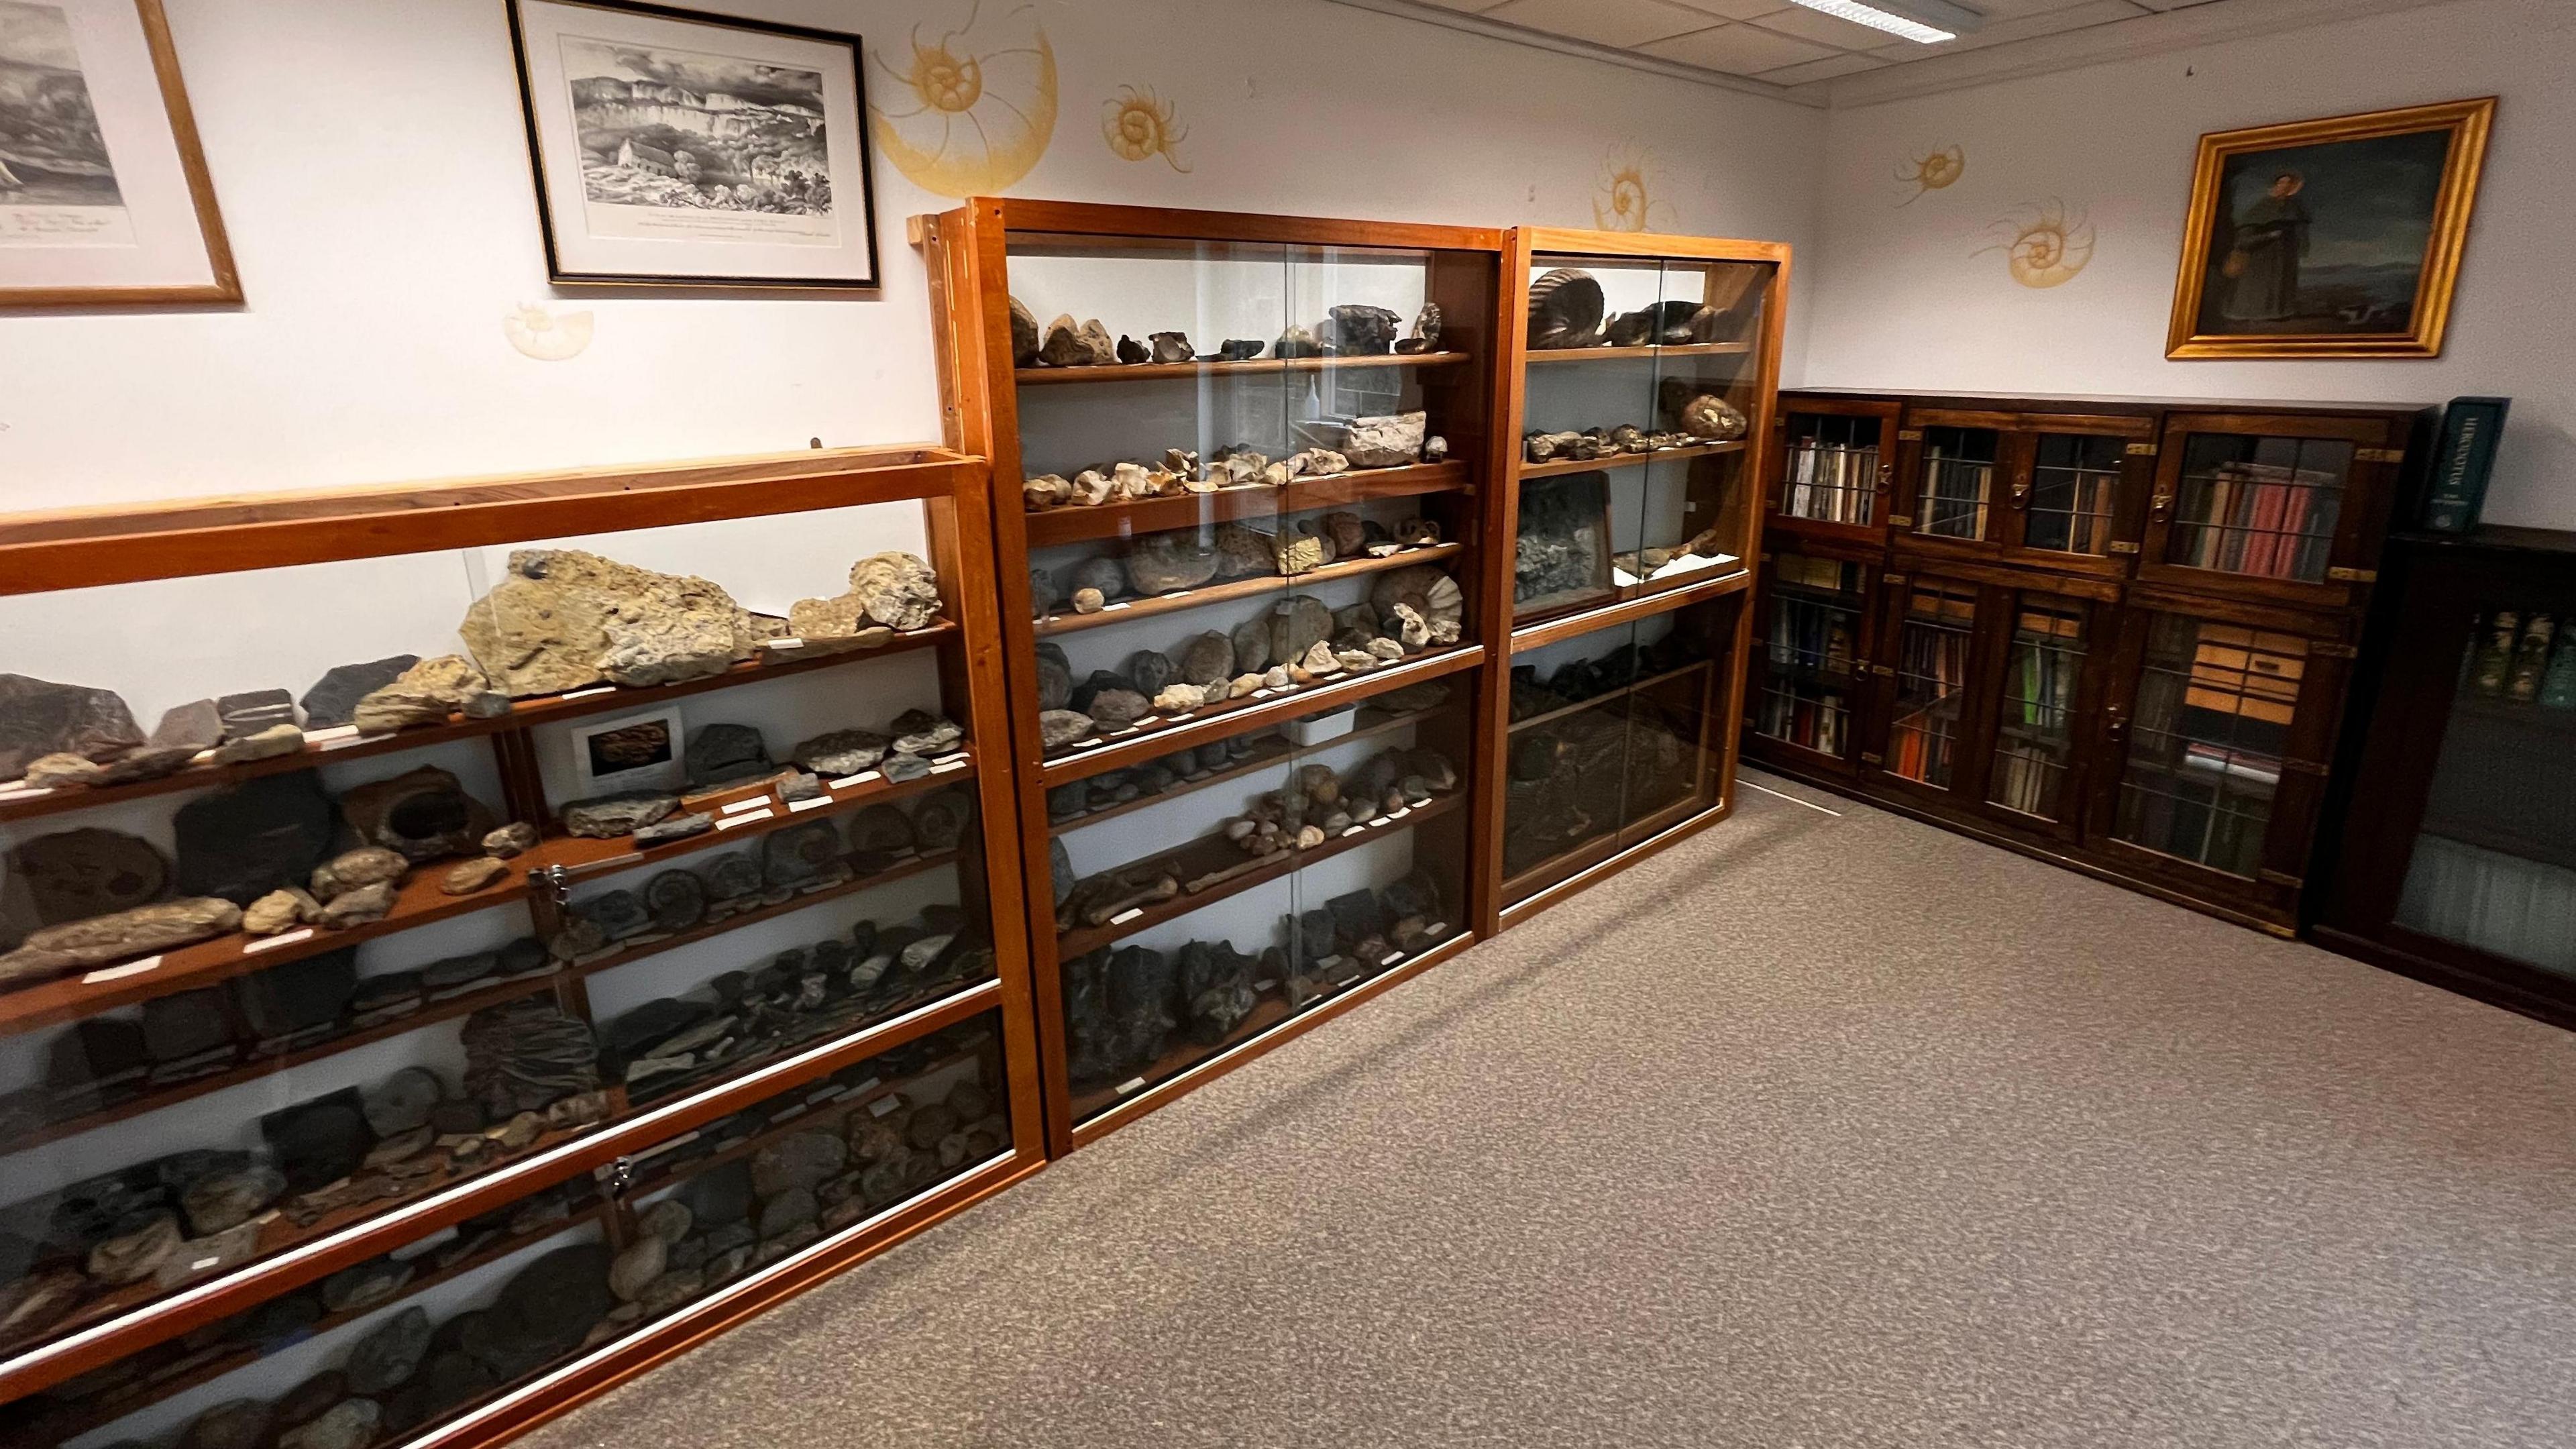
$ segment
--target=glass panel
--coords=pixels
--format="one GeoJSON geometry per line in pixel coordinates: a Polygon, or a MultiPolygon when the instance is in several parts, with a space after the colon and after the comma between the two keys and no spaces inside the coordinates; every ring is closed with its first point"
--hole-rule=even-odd
{"type": "Polygon", "coordinates": [[[2167,561],[2184,566],[2279,579],[2321,581],[2327,568],[2354,452],[2353,443],[2337,440],[2225,434],[2192,434],[2187,441],[2181,482],[2174,506],[2167,561]]]}
{"type": "Polygon", "coordinates": [[[1762,735],[1830,755],[1844,756],[1849,748],[1856,660],[1865,598],[1863,565],[1783,551],[1769,564],[1770,619],[1760,700],[1754,726],[1762,735]]]}
{"type": "Polygon", "coordinates": [[[6,1348],[50,1340],[293,1249],[774,1059],[987,979],[995,970],[964,702],[944,698],[939,650],[954,644],[928,565],[881,548],[922,545],[921,505],[908,502],[0,599],[14,670],[91,688],[69,758],[5,761],[45,779],[1,789],[0,1089],[0,1290],[14,1306],[6,1348]],[[240,621],[284,615],[298,627],[247,631],[240,621]],[[135,631],[101,648],[99,620],[135,631]],[[160,721],[161,745],[127,719],[160,721]]]}
{"type": "Polygon", "coordinates": [[[1076,1121],[1085,1119],[1260,1034],[1464,930],[1464,863],[1468,856],[1465,766],[1471,755],[1472,694],[1438,680],[1384,694],[1364,705],[1207,745],[1135,770],[1112,771],[1051,791],[1058,937],[1076,1121]]]}
{"type": "Polygon", "coordinates": [[[2063,789],[2070,767],[2077,695],[2088,645],[2089,604],[2038,594],[2024,594],[2016,605],[2015,631],[2006,670],[1989,795],[1992,803],[2049,820],[2060,819],[2063,789]]]}
{"type": "Polygon", "coordinates": [[[2305,668],[2308,645],[2302,638],[2161,612],[2151,619],[2115,828],[2120,839],[2240,877],[2254,877],[2280,776],[2281,760],[2305,668]]]}
{"type": "Polygon", "coordinates": [[[1010,1152],[1011,1138],[997,1014],[989,1013],[784,1092],[629,1159],[634,1175],[625,1193],[612,1196],[587,1176],[563,1183],[11,1406],[30,1443],[362,1443],[399,1441],[460,1417],[726,1290],[847,1241],[891,1210],[1010,1152]]]}
{"type": "Polygon", "coordinates": [[[2395,919],[2402,925],[2558,974],[2576,977],[2576,636],[2563,613],[2514,609],[2486,614],[2464,654],[2461,687],[2445,730],[2424,817],[2395,919]]]}
{"type": "Polygon", "coordinates": [[[1974,586],[1923,580],[1911,586],[1899,632],[1895,707],[1885,764],[1890,773],[1943,789],[1950,788],[1965,696],[1966,673],[1979,593],[1974,586]]]}
{"type": "Polygon", "coordinates": [[[1458,258],[1417,251],[1221,243],[1159,244],[1039,236],[1013,239],[1012,284],[1030,315],[1103,320],[1099,336],[1149,337],[1125,355],[1190,361],[1049,364],[1059,327],[1047,323],[1036,364],[1019,371],[1019,408],[1040,690],[1051,754],[1070,755],[1313,683],[1456,646],[1467,631],[1465,599],[1450,571],[1466,547],[1473,517],[1463,465],[1448,462],[1438,425],[1472,375],[1432,294],[1446,284],[1463,307],[1458,258]]]}
{"type": "Polygon", "coordinates": [[[1504,859],[1506,903],[1525,898],[1613,853],[1627,809],[1628,724],[1641,671],[1636,625],[1619,625],[1517,655],[1511,665],[1504,859]]]}
{"type": "Polygon", "coordinates": [[[1726,738],[1718,722],[1732,674],[1734,638],[1742,596],[1728,596],[1652,617],[1636,625],[1638,674],[1632,689],[1621,814],[1621,846],[1634,845],[1718,803],[1726,738]]]}
{"type": "Polygon", "coordinates": [[[1922,535],[1971,540],[1986,540],[2000,436],[1991,430],[1934,426],[1925,429],[1914,531],[1922,535]]]}
{"type": "Polygon", "coordinates": [[[1781,510],[1786,517],[1864,526],[1875,520],[1878,494],[1881,422],[1880,418],[1793,413],[1787,415],[1787,438],[1781,510]]]}
{"type": "Polygon", "coordinates": [[[2032,486],[2026,513],[2024,544],[2030,548],[2098,556],[2107,552],[2124,447],[2121,439],[2086,435],[2044,434],[2037,439],[2032,486]]]}

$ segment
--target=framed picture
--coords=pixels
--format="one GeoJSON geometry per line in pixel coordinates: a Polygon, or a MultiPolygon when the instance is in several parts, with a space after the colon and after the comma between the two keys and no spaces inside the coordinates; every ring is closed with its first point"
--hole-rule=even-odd
{"type": "Polygon", "coordinates": [[[147,305],[238,302],[242,297],[160,0],[0,0],[0,307],[147,305]]]}
{"type": "Polygon", "coordinates": [[[613,0],[511,0],[511,22],[550,274],[558,284],[646,284],[789,288],[875,288],[879,282],[858,36],[613,0]]]}
{"type": "Polygon", "coordinates": [[[2168,358],[2433,357],[2440,351],[2496,101],[2471,100],[2202,135],[2169,333],[2168,358]]]}
{"type": "Polygon", "coordinates": [[[678,791],[684,779],[683,718],[676,706],[656,710],[572,727],[566,732],[570,786],[577,797],[631,790],[678,791]]]}

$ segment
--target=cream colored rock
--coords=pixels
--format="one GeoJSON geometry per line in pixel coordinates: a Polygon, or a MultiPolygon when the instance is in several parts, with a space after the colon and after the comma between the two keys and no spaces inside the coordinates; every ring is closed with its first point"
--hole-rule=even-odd
{"type": "Polygon", "coordinates": [[[513,551],[504,580],[470,609],[458,629],[472,658],[499,691],[514,698],[557,693],[605,682],[642,687],[707,677],[751,657],[765,632],[723,588],[697,577],[657,573],[579,550],[513,551]]]}

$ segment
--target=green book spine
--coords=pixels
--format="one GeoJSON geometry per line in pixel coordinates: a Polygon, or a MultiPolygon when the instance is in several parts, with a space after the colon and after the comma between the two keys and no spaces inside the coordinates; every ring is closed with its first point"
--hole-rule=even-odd
{"type": "Polygon", "coordinates": [[[2459,397],[2447,408],[2433,459],[2421,519],[2422,527],[2438,532],[2467,533],[2477,525],[2510,399],[2495,397],[2459,397]]]}

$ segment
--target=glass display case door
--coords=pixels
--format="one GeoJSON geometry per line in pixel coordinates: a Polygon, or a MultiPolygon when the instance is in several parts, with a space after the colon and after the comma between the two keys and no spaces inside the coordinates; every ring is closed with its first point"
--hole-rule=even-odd
{"type": "Polygon", "coordinates": [[[2307,849],[2322,796],[2351,648],[2339,636],[2342,620],[2134,588],[2125,611],[2111,697],[2104,716],[2105,767],[2097,784],[2088,834],[2092,843],[2149,879],[2166,879],[2201,899],[2233,903],[2285,933],[2305,874],[2307,849]]]}
{"type": "Polygon", "coordinates": [[[2385,420],[2366,418],[2169,414],[2159,451],[2138,576],[2142,580],[2256,601],[2315,607],[2342,607],[2358,600],[2350,585],[2372,583],[2378,563],[2370,541],[2378,538],[2405,439],[2391,437],[2385,420]]]}
{"type": "Polygon", "coordinates": [[[1847,773],[1855,766],[1870,691],[1875,589],[1881,567],[1860,558],[1838,557],[1829,545],[1815,544],[1766,554],[1747,720],[1752,734],[1804,763],[1847,773]]]}
{"type": "Polygon", "coordinates": [[[2138,553],[2154,463],[2153,423],[2144,418],[2031,415],[2007,439],[2001,539],[2008,562],[2100,577],[2125,577],[2138,553]]]}
{"type": "Polygon", "coordinates": [[[1784,397],[1765,474],[1770,486],[1769,525],[1776,532],[1806,538],[1866,544],[1882,541],[1890,515],[1905,511],[1891,505],[1897,427],[1902,405],[1892,401],[1784,397]]]}

